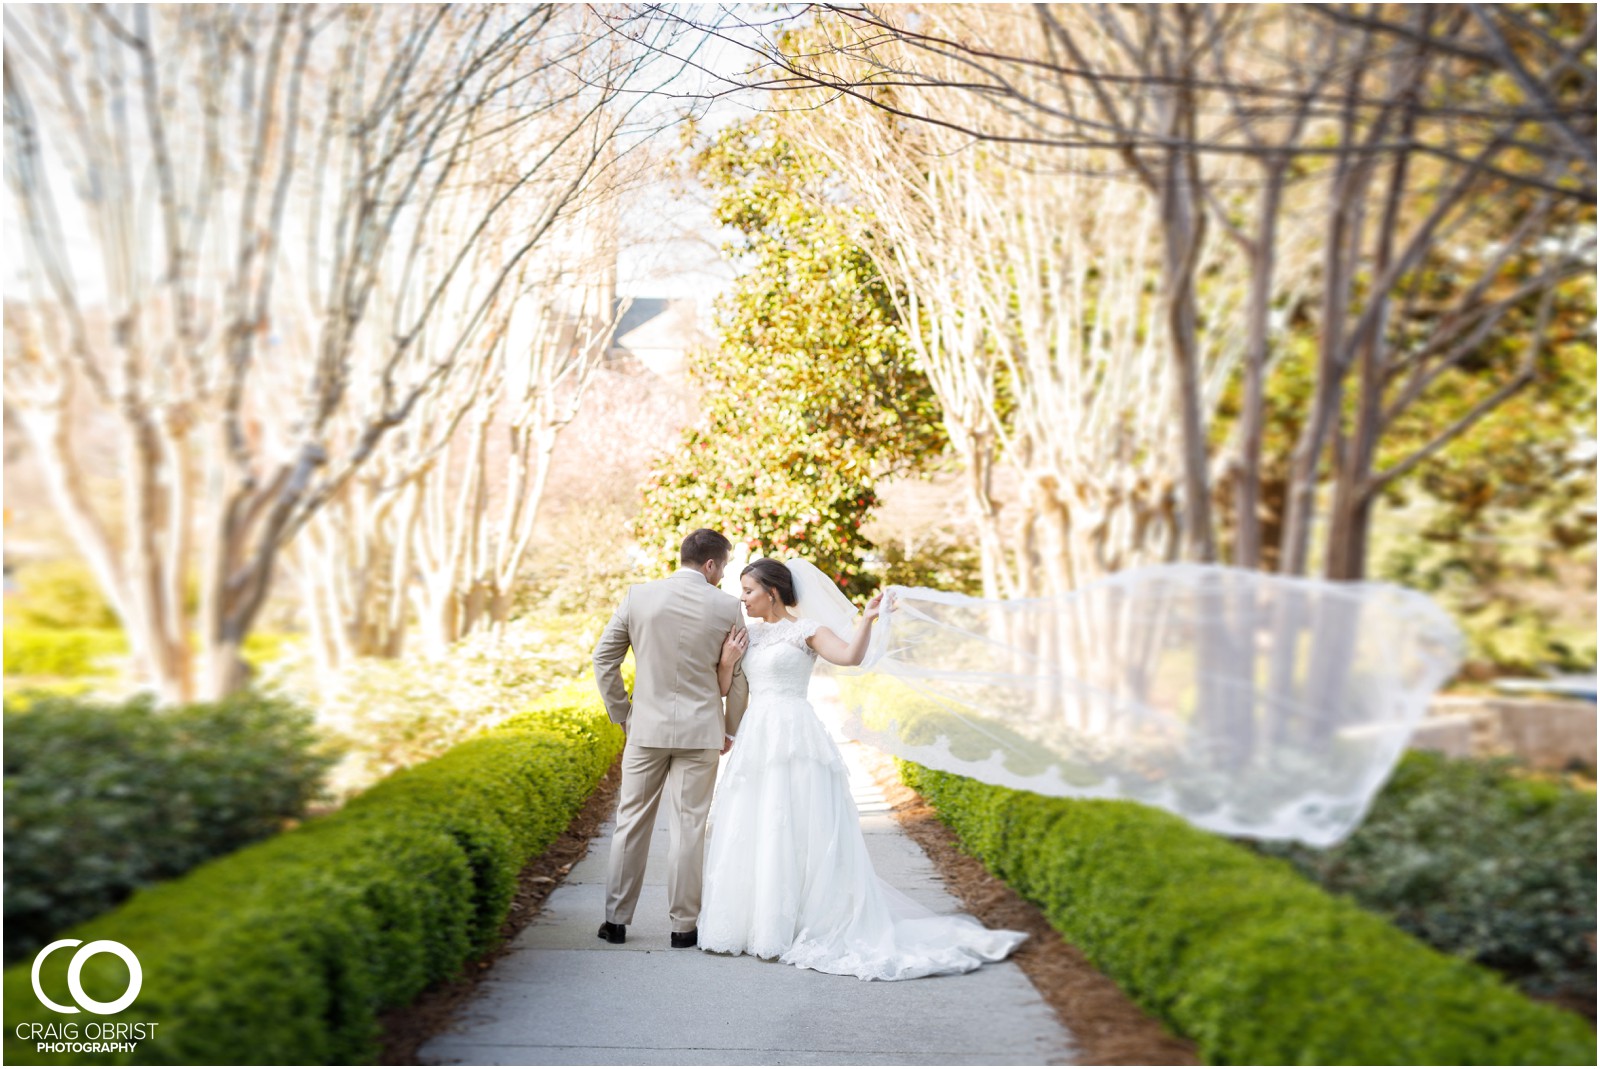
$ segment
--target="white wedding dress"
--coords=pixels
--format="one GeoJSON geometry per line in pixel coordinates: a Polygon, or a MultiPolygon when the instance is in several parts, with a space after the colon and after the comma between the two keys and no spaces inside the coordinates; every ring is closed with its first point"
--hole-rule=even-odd
{"type": "Polygon", "coordinates": [[[879,880],[872,866],[840,752],[806,696],[817,654],[805,641],[818,629],[815,620],[752,621],[743,667],[749,686],[749,703],[717,789],[711,813],[699,937],[702,950],[756,956],[814,970],[872,980],[897,980],[970,971],[1008,956],[1026,933],[986,929],[968,917],[935,914],[879,880]]]}

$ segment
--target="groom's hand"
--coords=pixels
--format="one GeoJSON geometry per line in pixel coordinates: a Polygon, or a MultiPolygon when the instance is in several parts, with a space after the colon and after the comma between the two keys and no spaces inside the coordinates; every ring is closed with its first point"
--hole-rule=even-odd
{"type": "Polygon", "coordinates": [[[734,742],[733,736],[725,735],[724,743],[720,751],[721,755],[726,755],[729,753],[734,742]]]}

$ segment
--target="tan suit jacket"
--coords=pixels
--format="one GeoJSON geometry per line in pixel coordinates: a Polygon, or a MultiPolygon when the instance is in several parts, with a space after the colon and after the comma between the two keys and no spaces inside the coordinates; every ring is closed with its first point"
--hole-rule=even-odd
{"type": "Polygon", "coordinates": [[[724,639],[732,628],[745,626],[739,601],[708,583],[702,573],[684,567],[665,579],[631,586],[599,640],[593,656],[597,681],[611,721],[628,726],[630,744],[649,747],[722,749],[725,734],[735,735],[748,700],[748,688],[741,666],[736,668],[725,706],[717,682],[717,667],[724,639]],[[636,670],[634,691],[630,701],[619,669],[630,645],[635,653],[636,670]]]}

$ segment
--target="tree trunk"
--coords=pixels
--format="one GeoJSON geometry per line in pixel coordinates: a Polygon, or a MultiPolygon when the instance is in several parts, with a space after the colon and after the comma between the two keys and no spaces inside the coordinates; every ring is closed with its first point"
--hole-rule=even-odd
{"type": "Polygon", "coordinates": [[[1245,365],[1244,394],[1241,413],[1239,470],[1235,488],[1235,528],[1234,563],[1237,567],[1254,570],[1262,567],[1261,499],[1261,459],[1265,419],[1265,384],[1270,306],[1276,257],[1276,235],[1284,175],[1284,162],[1276,162],[1269,170],[1266,184],[1261,193],[1257,234],[1253,250],[1245,365]]]}
{"type": "MultiPolygon", "coordinates": [[[[1325,574],[1328,579],[1353,580],[1364,579],[1373,497],[1369,483],[1381,431],[1384,394],[1389,381],[1388,340],[1384,334],[1389,318],[1390,292],[1382,288],[1366,298],[1372,305],[1363,316],[1361,336],[1357,337],[1359,380],[1355,425],[1337,476],[1326,556],[1325,574]]],[[[1381,280],[1389,276],[1394,258],[1394,246],[1404,204],[1410,153],[1401,153],[1390,163],[1383,215],[1377,231],[1370,275],[1381,280]]],[[[1415,75],[1408,82],[1395,59],[1391,66],[1390,92],[1413,100],[1419,86],[1415,75]]],[[[1405,107],[1399,129],[1402,138],[1410,138],[1415,128],[1415,109],[1405,107]]]]}
{"type": "Polygon", "coordinates": [[[206,652],[204,663],[206,670],[201,680],[197,699],[203,701],[218,701],[242,689],[249,681],[251,670],[241,657],[242,637],[237,626],[229,628],[229,634],[215,641],[206,652]]]}
{"type": "Polygon", "coordinates": [[[974,433],[959,427],[951,427],[951,439],[965,458],[966,489],[971,512],[978,534],[981,575],[984,599],[992,600],[1012,596],[1014,589],[1005,560],[1005,541],[1001,532],[997,505],[990,491],[990,480],[993,462],[992,447],[986,436],[974,433]]]}
{"type": "Polygon", "coordinates": [[[1166,169],[1162,201],[1164,224],[1164,288],[1170,344],[1177,372],[1177,387],[1183,451],[1183,540],[1185,557],[1202,562],[1216,559],[1211,517],[1207,443],[1200,402],[1200,379],[1194,283],[1194,270],[1204,229],[1204,217],[1198,214],[1194,203],[1195,190],[1177,154],[1173,153],[1166,169]]]}
{"type": "Polygon", "coordinates": [[[1292,454],[1279,568],[1286,575],[1304,575],[1307,567],[1322,455],[1338,416],[1343,397],[1344,375],[1341,359],[1354,267],[1349,251],[1357,201],[1347,186],[1350,170],[1335,185],[1324,265],[1324,293],[1315,391],[1309,413],[1292,454]]]}

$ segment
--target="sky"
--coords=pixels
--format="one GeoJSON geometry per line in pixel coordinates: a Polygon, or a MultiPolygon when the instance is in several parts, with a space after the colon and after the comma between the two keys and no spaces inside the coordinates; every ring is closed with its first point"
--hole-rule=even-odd
{"type": "MultiPolygon", "coordinates": [[[[619,221],[618,293],[622,296],[696,298],[701,318],[708,321],[713,299],[730,286],[734,272],[719,250],[730,235],[712,217],[709,194],[690,183],[688,189],[666,174],[646,183],[629,197],[619,221]]],[[[642,84],[652,95],[638,108],[656,131],[657,146],[676,152],[680,128],[670,120],[692,105],[702,129],[710,130],[758,110],[764,100],[758,95],[732,94],[705,101],[712,92],[729,90],[728,82],[748,62],[748,50],[689,31],[674,41],[673,56],[662,56],[642,84]]],[[[103,283],[98,270],[84,270],[98,258],[99,244],[91,239],[84,220],[68,210],[63,219],[70,256],[75,260],[78,299],[89,307],[103,301],[103,283]]],[[[4,290],[8,297],[27,299],[24,257],[9,253],[4,258],[4,290]]],[[[23,239],[13,197],[0,195],[0,217],[9,249],[17,250],[23,239]]],[[[715,16],[716,5],[676,5],[678,11],[697,20],[715,16]]],[[[63,193],[71,183],[57,161],[47,158],[46,167],[63,193]]]]}
{"type": "MultiPolygon", "coordinates": [[[[641,189],[622,218],[624,248],[619,257],[619,295],[641,297],[694,297],[701,303],[701,317],[708,316],[712,300],[730,286],[735,273],[719,249],[733,234],[713,219],[710,194],[691,183],[684,189],[675,181],[663,177],[641,189]]],[[[702,134],[758,112],[766,100],[756,91],[728,92],[738,74],[749,61],[750,52],[735,43],[690,32],[675,42],[674,53],[689,60],[678,69],[671,58],[663,58],[663,65],[678,72],[660,86],[659,110],[668,115],[691,105],[688,98],[726,94],[692,103],[702,134]]],[[[714,5],[676,5],[689,17],[703,19],[715,15],[714,5]]],[[[656,135],[667,145],[677,145],[678,128],[673,126],[656,135]]]]}

